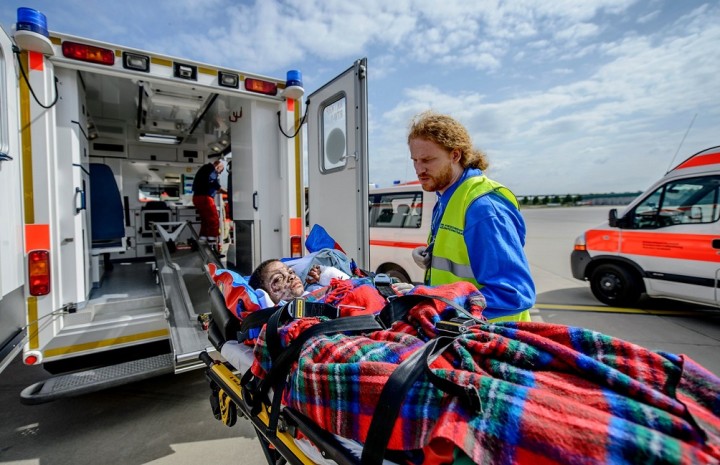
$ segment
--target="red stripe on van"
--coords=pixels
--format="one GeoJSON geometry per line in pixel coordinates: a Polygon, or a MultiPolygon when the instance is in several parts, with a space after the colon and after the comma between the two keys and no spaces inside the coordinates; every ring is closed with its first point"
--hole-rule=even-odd
{"type": "Polygon", "coordinates": [[[585,235],[586,239],[586,247],[588,251],[611,252],[617,252],[619,248],[620,231],[614,230],[588,230],[585,235]]]}
{"type": "Polygon", "coordinates": [[[678,234],[651,232],[630,231],[624,230],[623,235],[621,253],[637,255],[710,262],[720,262],[719,251],[712,247],[712,241],[718,239],[718,235],[678,234]]]}
{"type": "Polygon", "coordinates": [[[426,243],[403,242],[399,241],[375,240],[370,240],[370,246],[380,246],[387,247],[404,248],[413,249],[419,246],[425,246],[428,244],[426,243]]]}
{"type": "Polygon", "coordinates": [[[693,157],[681,164],[675,169],[682,169],[707,165],[716,164],[720,163],[720,151],[715,153],[705,154],[705,155],[693,157]]]}

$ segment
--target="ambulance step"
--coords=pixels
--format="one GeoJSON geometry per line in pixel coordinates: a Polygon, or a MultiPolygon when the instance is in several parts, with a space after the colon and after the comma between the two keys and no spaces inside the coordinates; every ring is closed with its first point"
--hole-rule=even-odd
{"type": "Polygon", "coordinates": [[[174,355],[169,353],[152,357],[89,370],[56,376],[27,387],[20,394],[22,404],[33,405],[52,401],[57,399],[71,397],[143,380],[162,375],[174,373],[174,355]]]}

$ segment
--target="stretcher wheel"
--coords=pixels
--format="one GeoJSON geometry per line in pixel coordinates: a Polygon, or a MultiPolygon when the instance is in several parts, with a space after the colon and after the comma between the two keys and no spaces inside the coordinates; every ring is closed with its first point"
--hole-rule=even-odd
{"type": "Polygon", "coordinates": [[[236,423],[237,417],[237,407],[228,395],[221,389],[214,389],[210,396],[210,402],[213,416],[227,426],[231,427],[236,423]]]}
{"type": "Polygon", "coordinates": [[[218,393],[218,397],[220,410],[219,414],[220,414],[219,420],[224,424],[229,427],[233,426],[237,420],[237,407],[228,394],[225,391],[221,390],[218,393]]]}

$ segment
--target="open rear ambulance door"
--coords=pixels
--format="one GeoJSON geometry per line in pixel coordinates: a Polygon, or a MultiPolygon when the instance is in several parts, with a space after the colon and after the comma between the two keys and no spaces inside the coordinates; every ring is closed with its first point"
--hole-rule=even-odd
{"type": "Polygon", "coordinates": [[[308,178],[309,191],[308,196],[309,222],[310,226],[317,224],[325,228],[350,258],[354,259],[362,269],[368,269],[369,263],[368,195],[369,185],[368,161],[367,112],[367,58],[357,61],[346,71],[310,95],[307,112],[308,178]]]}
{"type": "Polygon", "coordinates": [[[20,178],[20,166],[21,160],[18,121],[19,114],[15,63],[12,47],[12,42],[8,35],[0,27],[0,195],[3,199],[0,203],[0,277],[0,372],[7,366],[22,348],[22,342],[25,336],[24,255],[20,252],[23,248],[22,227],[23,223],[20,178]]]}

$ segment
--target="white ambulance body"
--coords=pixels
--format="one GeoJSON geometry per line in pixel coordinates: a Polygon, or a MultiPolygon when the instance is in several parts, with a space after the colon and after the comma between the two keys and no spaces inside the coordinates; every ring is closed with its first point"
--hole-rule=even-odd
{"type": "Polygon", "coordinates": [[[663,297],[714,306],[720,306],[718,284],[720,266],[720,147],[714,147],[698,153],[678,165],[631,203],[619,217],[613,208],[607,223],[587,231],[577,239],[571,257],[571,266],[574,278],[589,281],[594,296],[604,303],[615,306],[633,306],[644,292],[650,297],[663,297]]]}
{"type": "Polygon", "coordinates": [[[364,58],[304,100],[302,83],[258,75],[53,32],[44,34],[42,28],[20,28],[20,18],[13,38],[0,29],[0,357],[0,370],[21,350],[23,362],[57,373],[91,367],[102,367],[75,375],[69,389],[66,377],[55,377],[26,389],[22,398],[28,403],[36,403],[164,373],[201,367],[197,355],[211,346],[199,320],[209,309],[207,263],[227,264],[245,276],[264,259],[303,254],[304,178],[309,179],[312,224],[322,224],[362,268],[368,264],[367,194],[367,88],[364,58]],[[220,208],[224,221],[223,257],[197,236],[198,220],[190,198],[194,172],[219,155],[230,159],[228,208],[220,208]],[[308,173],[304,173],[301,126],[307,121],[308,173]]]}
{"type": "Polygon", "coordinates": [[[415,263],[411,254],[412,250],[419,246],[426,246],[431,226],[433,208],[436,202],[437,196],[434,192],[425,192],[418,181],[382,188],[370,189],[370,211],[369,215],[370,237],[370,269],[377,273],[384,273],[403,282],[420,283],[424,282],[424,270],[415,263]]]}

